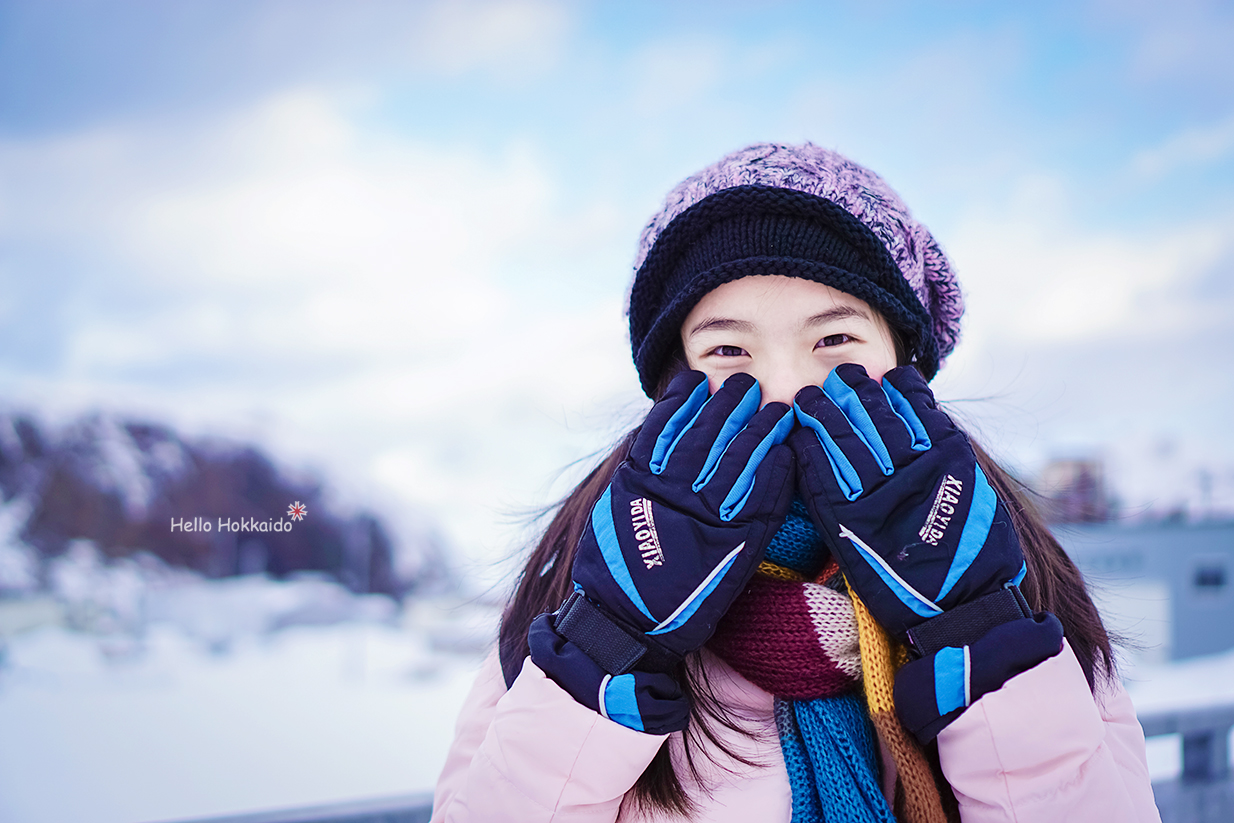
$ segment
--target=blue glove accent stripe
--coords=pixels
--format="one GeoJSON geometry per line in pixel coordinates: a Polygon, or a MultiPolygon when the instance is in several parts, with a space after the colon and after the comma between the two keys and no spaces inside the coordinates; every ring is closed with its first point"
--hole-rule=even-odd
{"type": "Polygon", "coordinates": [[[937,616],[943,612],[935,603],[924,596],[904,580],[875,552],[843,524],[839,524],[841,537],[849,539],[865,560],[903,604],[919,616],[928,618],[937,616]]]}
{"type": "Polygon", "coordinates": [[[719,516],[722,521],[727,522],[739,515],[747,501],[754,486],[756,473],[762,462],[771,448],[784,442],[791,431],[794,420],[793,412],[789,410],[755,448],[745,466],[719,508],[719,516]]]}
{"type": "Polygon", "coordinates": [[[884,392],[887,396],[892,409],[905,424],[912,436],[912,449],[916,451],[925,451],[930,449],[932,445],[928,434],[918,415],[904,396],[893,384],[885,380],[881,384],[884,392]]]}
{"type": "Polygon", "coordinates": [[[975,560],[986,542],[993,520],[997,505],[997,497],[979,466],[974,466],[975,472],[972,502],[949,571],[935,600],[941,600],[945,597],[975,560]]]}
{"type": "Polygon", "coordinates": [[[664,634],[678,629],[688,621],[702,604],[706,598],[721,582],[745,546],[744,541],[728,554],[708,575],[682,604],[667,618],[646,634],[651,635],[664,634]]]}
{"type": "Polygon", "coordinates": [[[636,588],[625,561],[616,532],[612,514],[611,487],[608,487],[593,508],[591,521],[596,540],[609,571],[615,581],[635,606],[650,620],[655,621],[636,588]]]}
{"type": "Polygon", "coordinates": [[[891,475],[894,471],[894,466],[888,450],[868,412],[854,389],[842,380],[833,369],[827,377],[821,387],[824,393],[841,411],[848,420],[853,430],[870,451],[885,476],[891,475]]]}
{"type": "Polygon", "coordinates": [[[674,413],[656,439],[649,464],[651,472],[657,475],[662,473],[668,460],[680,439],[693,423],[709,398],[708,380],[704,380],[695,388],[682,406],[674,413]]]}
{"type": "Polygon", "coordinates": [[[634,675],[628,673],[615,677],[605,676],[600,685],[599,705],[602,714],[607,718],[622,725],[641,732],[645,730],[641,715],[638,710],[634,675]]]}
{"type": "Polygon", "coordinates": [[[1027,570],[1026,562],[1024,562],[1021,569],[1014,578],[1005,585],[1005,587],[1018,586],[1020,585],[1026,576],[1027,570]]]}
{"type": "Polygon", "coordinates": [[[934,680],[937,709],[940,716],[970,704],[971,663],[969,646],[959,647],[943,647],[934,656],[934,680]]]}
{"type": "Polygon", "coordinates": [[[731,442],[746,425],[758,410],[761,402],[761,389],[756,381],[746,393],[726,420],[710,450],[706,460],[698,476],[691,487],[696,493],[710,480],[716,469],[721,458],[731,442]]]}
{"type": "Polygon", "coordinates": [[[847,458],[818,419],[807,413],[794,402],[794,408],[797,418],[802,425],[814,431],[828,458],[841,491],[850,502],[860,497],[863,491],[859,476],[847,458]]]}

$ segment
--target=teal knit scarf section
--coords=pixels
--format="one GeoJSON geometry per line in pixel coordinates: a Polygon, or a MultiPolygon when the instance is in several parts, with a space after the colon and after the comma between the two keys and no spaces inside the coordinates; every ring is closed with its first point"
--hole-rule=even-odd
{"type": "MultiPolygon", "coordinates": [[[[809,700],[775,699],[775,718],[791,786],[793,823],[895,823],[895,817],[881,791],[874,729],[859,693],[852,692],[809,700]]],[[[777,531],[766,552],[765,559],[803,574],[810,580],[819,573],[827,558],[826,549],[802,502],[795,498],[783,526],[777,531]]]]}

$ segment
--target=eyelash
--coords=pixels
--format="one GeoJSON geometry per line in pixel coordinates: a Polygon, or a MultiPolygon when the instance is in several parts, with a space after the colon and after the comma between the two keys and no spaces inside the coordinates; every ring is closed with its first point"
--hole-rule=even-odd
{"type": "MultiPolygon", "coordinates": [[[[854,339],[849,335],[841,333],[826,336],[819,340],[814,348],[829,348],[850,342],[854,339]]],[[[711,353],[715,356],[726,358],[746,356],[745,350],[738,346],[730,345],[724,345],[714,348],[711,353]]]]}

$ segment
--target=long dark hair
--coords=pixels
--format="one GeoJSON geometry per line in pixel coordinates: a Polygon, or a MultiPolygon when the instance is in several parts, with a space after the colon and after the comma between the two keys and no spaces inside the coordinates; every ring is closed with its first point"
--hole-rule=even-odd
{"type": "MultiPolygon", "coordinates": [[[[1034,611],[1051,611],[1059,620],[1093,691],[1101,677],[1114,675],[1114,661],[1111,640],[1090,597],[1081,574],[1051,532],[1034,501],[1035,493],[970,438],[979,464],[1008,509],[1022,544],[1028,570],[1020,589],[1034,611]]],[[[589,521],[591,510],[628,454],[640,428],[636,427],[622,438],[600,462],[559,504],[546,530],[531,553],[502,616],[499,638],[499,655],[508,684],[529,653],[527,632],[536,615],[555,610],[572,590],[571,571],[574,551],[589,521]]],[[[711,691],[698,652],[688,657],[679,674],[683,689],[692,701],[691,719],[683,740],[686,765],[698,783],[701,771],[693,758],[706,740],[739,764],[755,765],[726,746],[715,732],[717,724],[743,734],[750,734],[711,691]]],[[[667,744],[661,748],[634,786],[630,800],[644,809],[689,816],[694,807],[674,769],[667,744]]],[[[654,396],[658,401],[674,376],[686,366],[679,351],[661,377],[654,396]]]]}

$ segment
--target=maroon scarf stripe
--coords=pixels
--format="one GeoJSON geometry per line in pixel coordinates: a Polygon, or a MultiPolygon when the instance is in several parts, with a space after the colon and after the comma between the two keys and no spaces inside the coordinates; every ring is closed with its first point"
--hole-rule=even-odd
{"type": "Polygon", "coordinates": [[[803,593],[805,584],[756,576],[718,625],[716,633],[708,644],[709,648],[750,681],[776,696],[796,700],[806,700],[835,695],[849,690],[855,682],[854,678],[841,671],[824,648],[816,630],[803,593]]]}

